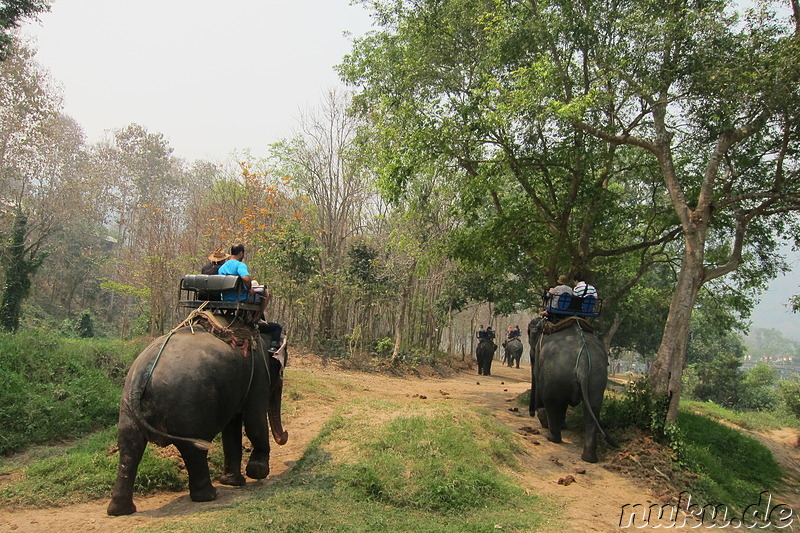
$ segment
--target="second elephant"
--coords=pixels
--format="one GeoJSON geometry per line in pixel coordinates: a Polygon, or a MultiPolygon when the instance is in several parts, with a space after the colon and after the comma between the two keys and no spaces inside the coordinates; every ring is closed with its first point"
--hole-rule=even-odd
{"type": "Polygon", "coordinates": [[[491,373],[491,365],[493,360],[494,354],[497,349],[497,345],[492,340],[485,338],[480,340],[476,350],[476,355],[478,366],[478,374],[489,376],[491,373]]]}

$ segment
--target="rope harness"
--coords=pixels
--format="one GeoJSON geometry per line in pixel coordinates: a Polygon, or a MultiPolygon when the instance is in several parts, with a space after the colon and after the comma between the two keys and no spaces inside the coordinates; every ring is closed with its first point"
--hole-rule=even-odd
{"type": "MultiPolygon", "coordinates": [[[[194,335],[194,326],[197,325],[229,345],[234,349],[239,349],[242,353],[242,357],[247,358],[249,352],[251,359],[251,372],[244,398],[248,396],[254,375],[254,362],[253,352],[258,346],[259,331],[256,327],[243,324],[238,325],[236,317],[227,326],[220,321],[218,316],[204,309],[207,301],[194,310],[180,323],[167,334],[148,372],[144,382],[143,393],[149,383],[155,369],[170,339],[176,332],[185,327],[189,327],[194,335]]],[[[270,371],[263,348],[262,355],[270,384],[271,380],[270,371]]]]}

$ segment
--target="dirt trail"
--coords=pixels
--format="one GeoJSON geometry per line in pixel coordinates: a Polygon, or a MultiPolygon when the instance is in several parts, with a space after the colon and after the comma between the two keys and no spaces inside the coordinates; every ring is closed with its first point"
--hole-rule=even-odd
{"type": "MultiPolygon", "coordinates": [[[[642,504],[646,506],[658,502],[650,489],[627,475],[603,467],[616,451],[606,451],[597,465],[580,461],[580,435],[574,431],[565,431],[563,445],[552,444],[541,435],[524,431],[525,427],[540,428],[538,421],[529,417],[525,408],[515,409],[514,399],[530,387],[530,368],[524,365],[520,369],[504,367],[495,361],[492,376],[477,376],[474,371],[460,373],[452,377],[404,378],[342,370],[321,364],[315,356],[294,357],[291,370],[298,373],[306,373],[319,380],[331,379],[348,384],[347,396],[351,399],[357,395],[407,402],[461,400],[486,409],[521,436],[526,453],[521,457],[522,467],[514,474],[518,485],[558,503],[562,513],[559,524],[552,524],[552,531],[560,531],[567,523],[569,531],[618,531],[622,504],[642,504]],[[559,484],[559,480],[571,475],[575,481],[567,485],[559,484]]],[[[245,487],[234,488],[217,485],[220,497],[211,503],[192,503],[186,493],[165,493],[135,499],[139,512],[127,517],[108,517],[105,512],[108,499],[61,508],[8,510],[0,507],[0,531],[43,532],[71,531],[126,532],[137,528],[163,526],[176,519],[230,505],[234,501],[251,497],[256,490],[280,476],[293,465],[341,400],[318,398],[306,398],[296,403],[297,411],[284,414],[284,423],[291,437],[284,447],[273,446],[270,479],[263,481],[249,481],[245,487]]],[[[800,450],[782,449],[796,464],[800,459],[800,450]]],[[[286,391],[291,390],[292,372],[287,372],[286,391]]]]}

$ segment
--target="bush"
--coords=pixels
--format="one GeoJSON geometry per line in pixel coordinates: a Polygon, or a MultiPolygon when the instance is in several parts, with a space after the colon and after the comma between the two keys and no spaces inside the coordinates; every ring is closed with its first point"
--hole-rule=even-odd
{"type": "Polygon", "coordinates": [[[792,378],[792,379],[780,381],[778,385],[778,396],[782,405],[784,406],[787,411],[800,419],[800,377],[796,373],[792,378]]]}
{"type": "Polygon", "coordinates": [[[118,418],[119,395],[127,368],[143,346],[141,342],[69,339],[58,337],[49,332],[22,331],[14,335],[0,335],[0,391],[0,425],[3,429],[0,439],[0,455],[11,453],[31,444],[79,436],[89,430],[114,424],[118,418]]]}

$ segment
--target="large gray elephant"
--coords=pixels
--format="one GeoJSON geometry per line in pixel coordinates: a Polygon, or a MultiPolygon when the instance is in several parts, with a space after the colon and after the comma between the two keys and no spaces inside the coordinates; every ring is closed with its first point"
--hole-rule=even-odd
{"type": "Polygon", "coordinates": [[[599,418],[607,379],[608,357],[603,343],[594,335],[588,322],[577,317],[570,317],[555,325],[542,318],[533,319],[527,327],[532,357],[532,381],[530,411],[531,416],[537,415],[543,427],[548,429],[546,439],[556,443],[562,442],[561,432],[564,425],[567,406],[575,406],[583,400],[585,436],[581,458],[588,462],[597,462],[597,435],[598,429],[611,445],[615,445],[600,426],[599,418]]]}
{"type": "Polygon", "coordinates": [[[523,345],[521,339],[517,337],[515,337],[505,342],[505,354],[507,363],[509,367],[513,367],[516,363],[516,368],[520,368],[520,362],[523,351],[523,345]]]}
{"type": "Polygon", "coordinates": [[[478,366],[478,374],[489,376],[491,373],[491,365],[493,360],[494,354],[497,349],[497,345],[489,338],[484,338],[480,340],[476,349],[476,355],[478,366]]]}
{"type": "Polygon", "coordinates": [[[194,501],[209,501],[216,498],[217,492],[211,482],[207,459],[210,442],[221,431],[224,456],[224,471],[218,482],[228,485],[240,486],[246,483],[241,471],[242,449],[242,424],[253,447],[246,469],[247,476],[256,479],[266,478],[269,472],[269,426],[276,444],[285,444],[289,436],[282,426],[280,414],[284,359],[268,354],[269,337],[255,335],[241,346],[235,346],[195,326],[180,329],[170,336],[158,338],[137,357],[127,375],[121,397],[118,433],[119,461],[118,476],[107,511],[109,515],[134,514],[133,487],[138,467],[148,441],[163,446],[174,444],[181,454],[188,472],[190,497],[194,501]]]}

